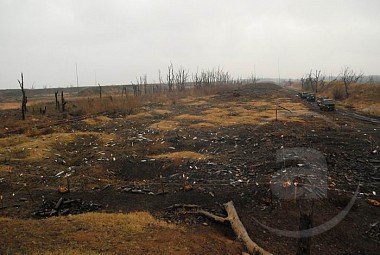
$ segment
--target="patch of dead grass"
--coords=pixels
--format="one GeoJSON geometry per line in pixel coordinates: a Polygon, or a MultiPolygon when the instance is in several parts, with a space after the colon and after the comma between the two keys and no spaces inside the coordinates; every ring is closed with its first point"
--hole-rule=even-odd
{"type": "Polygon", "coordinates": [[[101,115],[103,116],[98,116],[94,118],[89,118],[82,120],[82,121],[88,125],[97,125],[101,124],[106,123],[112,120],[112,119],[106,116],[105,116],[101,115]]]}
{"type": "Polygon", "coordinates": [[[167,115],[173,112],[169,111],[171,110],[160,109],[157,109],[153,110],[153,112],[154,113],[158,115],[167,115]]]}
{"type": "Polygon", "coordinates": [[[100,251],[104,245],[110,245],[106,242],[111,242],[115,245],[120,242],[127,239],[135,238],[135,242],[128,242],[122,246],[133,246],[138,243],[142,244],[145,241],[141,239],[141,235],[145,233],[147,229],[166,230],[171,230],[177,227],[157,219],[147,212],[131,212],[133,213],[123,214],[89,213],[65,217],[57,217],[39,220],[28,220],[4,218],[0,218],[0,223],[2,227],[0,230],[0,235],[2,239],[2,244],[10,249],[30,250],[29,254],[101,254],[90,251],[95,250],[100,251]]]}
{"type": "Polygon", "coordinates": [[[5,138],[0,138],[0,154],[4,155],[6,158],[10,158],[22,160],[40,160],[46,157],[50,156],[52,150],[54,145],[58,143],[67,143],[75,140],[76,137],[81,136],[94,136],[98,138],[101,142],[106,142],[115,139],[115,135],[96,132],[74,132],[72,133],[53,133],[48,135],[44,135],[37,137],[29,137],[24,134],[5,138]]]}
{"type": "Polygon", "coordinates": [[[190,151],[181,151],[177,152],[173,152],[162,154],[149,156],[150,158],[161,159],[169,159],[173,160],[186,159],[201,160],[205,160],[209,157],[206,155],[190,151]]]}
{"type": "Polygon", "coordinates": [[[203,117],[194,115],[186,114],[181,114],[183,115],[179,115],[174,118],[176,120],[202,120],[202,118],[203,117]]]}
{"type": "Polygon", "coordinates": [[[9,172],[12,168],[10,166],[4,165],[0,165],[0,172],[9,172]]]}
{"type": "Polygon", "coordinates": [[[175,121],[167,120],[162,120],[162,121],[155,123],[149,126],[150,128],[155,129],[166,131],[173,130],[179,127],[179,122],[175,121]]]}
{"type": "Polygon", "coordinates": [[[241,254],[241,245],[219,234],[214,230],[203,228],[201,232],[164,222],[156,219],[147,212],[135,212],[126,214],[112,214],[94,213],[37,220],[33,219],[22,219],[0,218],[0,237],[2,242],[0,248],[0,254],[43,254],[47,255],[80,254],[84,255],[103,254],[129,254],[133,255],[142,254],[181,254],[185,255],[210,253],[215,254],[241,254]]]}
{"type": "Polygon", "coordinates": [[[194,129],[203,128],[215,128],[216,126],[214,124],[206,122],[198,122],[200,123],[192,124],[188,127],[191,128],[196,128],[194,129]]]}
{"type": "Polygon", "coordinates": [[[21,103],[17,102],[4,102],[0,103],[0,110],[18,109],[19,107],[21,110],[21,103]]]}

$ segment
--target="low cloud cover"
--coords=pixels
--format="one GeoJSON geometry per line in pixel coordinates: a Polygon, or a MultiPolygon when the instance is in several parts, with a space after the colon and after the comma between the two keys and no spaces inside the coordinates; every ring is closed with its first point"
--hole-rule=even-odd
{"type": "Polygon", "coordinates": [[[76,62],[78,66],[79,85],[94,85],[95,81],[104,84],[127,84],[146,73],[150,82],[158,80],[158,70],[165,72],[170,61],[175,66],[182,66],[194,72],[198,69],[208,69],[219,66],[236,77],[247,77],[253,73],[255,68],[258,77],[278,77],[278,64],[281,77],[292,78],[299,78],[311,69],[319,69],[328,74],[337,75],[345,65],[368,74],[379,74],[380,58],[380,14],[380,0],[331,0],[327,1],[279,0],[258,1],[250,0],[233,1],[225,0],[137,0],[133,1],[119,0],[102,1],[98,0],[71,1],[67,0],[25,0],[21,1],[1,0],[0,5],[0,88],[17,88],[20,71],[24,72],[27,87],[37,87],[76,86],[76,62]]]}

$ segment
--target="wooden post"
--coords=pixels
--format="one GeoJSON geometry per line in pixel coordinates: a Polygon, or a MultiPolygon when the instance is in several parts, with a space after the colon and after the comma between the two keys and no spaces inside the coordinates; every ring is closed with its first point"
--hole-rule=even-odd
{"type": "Polygon", "coordinates": [[[276,113],[275,112],[276,115],[276,121],[278,121],[278,109],[276,105],[276,111],[275,109],[276,113]]]}

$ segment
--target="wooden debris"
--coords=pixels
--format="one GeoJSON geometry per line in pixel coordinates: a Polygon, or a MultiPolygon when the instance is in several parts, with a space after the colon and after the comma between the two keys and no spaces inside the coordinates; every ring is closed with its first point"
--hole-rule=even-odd
{"type": "Polygon", "coordinates": [[[165,208],[166,210],[170,210],[180,208],[187,209],[191,208],[189,209],[194,208],[192,209],[196,208],[200,208],[200,206],[199,205],[189,204],[175,204],[171,206],[165,208]]]}
{"type": "Polygon", "coordinates": [[[190,185],[186,185],[183,187],[184,191],[189,191],[193,189],[194,188],[190,185]]]}
{"type": "MultiPolygon", "coordinates": [[[[242,241],[248,250],[249,254],[260,255],[270,255],[272,254],[266,251],[253,241],[249,236],[244,226],[240,220],[232,201],[224,204],[224,206],[228,216],[224,217],[218,216],[214,214],[201,209],[186,213],[194,213],[199,214],[219,222],[223,223],[227,221],[230,223],[232,228],[238,239],[242,241]]],[[[175,205],[165,208],[167,209],[184,208],[182,209],[189,208],[201,208],[197,205],[175,204],[175,205]]]]}
{"type": "Polygon", "coordinates": [[[372,205],[375,206],[380,207],[380,202],[374,199],[367,199],[367,202],[372,205]]]}
{"type": "Polygon", "coordinates": [[[69,192],[69,189],[66,187],[60,187],[58,190],[59,193],[64,194],[69,192]]]}

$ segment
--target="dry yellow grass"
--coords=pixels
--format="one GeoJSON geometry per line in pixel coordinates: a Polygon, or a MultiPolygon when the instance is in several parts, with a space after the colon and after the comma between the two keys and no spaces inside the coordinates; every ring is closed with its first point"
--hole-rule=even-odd
{"type": "Polygon", "coordinates": [[[151,125],[152,128],[157,128],[163,130],[171,130],[179,126],[186,126],[192,128],[211,128],[217,126],[228,126],[242,124],[247,124],[256,125],[264,121],[275,119],[276,114],[275,110],[277,104],[286,108],[292,111],[292,114],[285,114],[286,111],[278,107],[278,118],[286,117],[288,122],[294,121],[295,122],[302,122],[300,115],[311,114],[306,107],[299,103],[295,103],[289,102],[290,98],[283,98],[276,102],[268,102],[264,100],[258,100],[247,102],[226,102],[219,104],[212,108],[202,111],[199,115],[185,114],[178,115],[173,118],[175,121],[164,120],[156,124],[151,125]],[[199,121],[199,123],[187,123],[184,121],[199,121]],[[294,118],[294,116],[299,116],[298,118],[294,118]]]}
{"type": "Polygon", "coordinates": [[[0,165],[0,173],[3,172],[9,172],[12,168],[10,166],[4,165],[0,165]]]}
{"type": "Polygon", "coordinates": [[[155,129],[166,131],[177,129],[179,126],[179,122],[175,121],[165,120],[163,120],[157,123],[153,123],[155,124],[150,125],[150,128],[155,129]]]}
{"type": "Polygon", "coordinates": [[[188,101],[190,102],[186,103],[185,104],[193,106],[200,106],[205,105],[210,103],[205,100],[201,100],[197,101],[192,100],[194,101],[188,101]]]}
{"type": "Polygon", "coordinates": [[[83,120],[84,123],[88,125],[97,125],[105,123],[111,121],[112,119],[106,116],[98,116],[94,118],[88,118],[83,120]]]}
{"type": "Polygon", "coordinates": [[[80,215],[61,217],[55,217],[41,220],[27,219],[0,218],[0,235],[1,239],[0,254],[25,254],[64,255],[68,254],[79,255],[89,255],[100,254],[104,255],[125,254],[135,255],[140,254],[181,254],[185,255],[210,253],[215,254],[241,254],[241,245],[219,234],[209,228],[203,228],[202,233],[181,226],[170,224],[156,219],[146,212],[135,212],[126,214],[113,214],[89,213],[80,215]]]}
{"type": "MultiPolygon", "coordinates": [[[[20,250],[29,250],[28,254],[105,254],[100,251],[104,245],[111,243],[115,246],[123,244],[124,248],[133,247],[137,244],[143,244],[144,240],[138,238],[149,229],[164,230],[172,230],[178,227],[156,219],[150,214],[146,212],[135,212],[127,214],[121,214],[89,213],[65,217],[57,217],[40,220],[27,220],[4,218],[0,218],[2,242],[3,247],[10,247],[11,254],[17,254],[16,252],[12,252],[12,248],[20,250]],[[131,242],[124,242],[134,236],[135,241],[131,242]]],[[[117,248],[114,252],[106,254],[117,254],[117,248]]]]}
{"type": "Polygon", "coordinates": [[[192,124],[188,127],[191,128],[198,129],[201,128],[212,128],[217,127],[214,124],[206,122],[198,122],[200,123],[192,124]]]}
{"type": "Polygon", "coordinates": [[[185,159],[204,160],[208,158],[206,155],[190,151],[180,151],[178,152],[174,152],[156,155],[149,156],[150,158],[161,159],[170,159],[172,160],[185,159]]]}
{"type": "Polygon", "coordinates": [[[21,110],[21,103],[17,102],[3,102],[1,103],[0,104],[0,110],[4,110],[15,109],[20,108],[21,110]]]}
{"type": "Polygon", "coordinates": [[[75,132],[71,133],[53,133],[48,135],[44,135],[37,137],[29,137],[24,134],[22,135],[17,135],[5,138],[0,138],[0,154],[1,154],[8,158],[23,160],[40,160],[46,157],[50,156],[52,150],[54,145],[58,143],[67,143],[74,140],[78,136],[94,136],[98,138],[101,142],[106,142],[115,139],[114,135],[102,133],[94,132],[75,132]]]}
{"type": "Polygon", "coordinates": [[[179,115],[174,118],[176,120],[202,120],[202,117],[201,116],[197,116],[188,114],[181,114],[183,115],[179,115]]]}
{"type": "Polygon", "coordinates": [[[166,115],[172,113],[170,110],[160,109],[156,109],[152,111],[154,112],[152,113],[154,113],[158,115],[166,115]]]}

